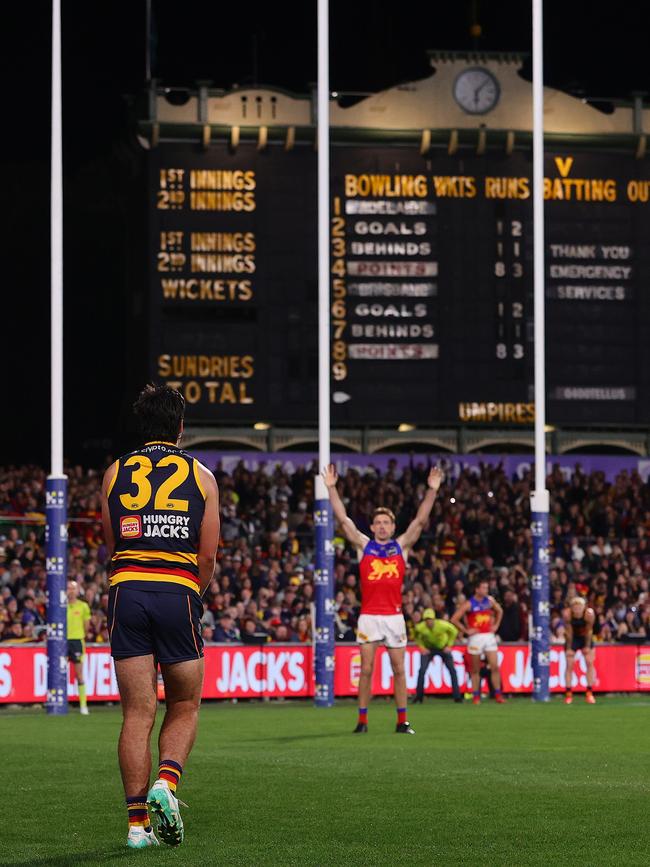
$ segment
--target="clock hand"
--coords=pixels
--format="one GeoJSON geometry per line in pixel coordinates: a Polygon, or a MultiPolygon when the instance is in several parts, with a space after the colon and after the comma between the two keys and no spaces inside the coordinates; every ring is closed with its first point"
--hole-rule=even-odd
{"type": "Polygon", "coordinates": [[[474,96],[475,104],[479,103],[478,102],[478,95],[483,88],[489,83],[489,79],[486,78],[484,82],[474,91],[474,96]]]}

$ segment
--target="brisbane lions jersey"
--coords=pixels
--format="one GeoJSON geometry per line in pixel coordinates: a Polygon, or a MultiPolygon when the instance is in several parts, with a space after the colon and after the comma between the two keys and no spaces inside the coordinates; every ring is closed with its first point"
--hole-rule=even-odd
{"type": "Polygon", "coordinates": [[[383,543],[370,540],[365,548],[360,563],[361,591],[361,614],[382,615],[402,614],[402,588],[405,571],[405,564],[400,544],[393,540],[383,543]]]}
{"type": "Polygon", "coordinates": [[[479,633],[492,633],[494,621],[493,622],[492,602],[486,597],[480,600],[473,596],[469,599],[470,605],[470,610],[466,615],[468,628],[476,629],[479,633]]]}
{"type": "Polygon", "coordinates": [[[111,586],[127,581],[138,581],[138,589],[174,592],[181,588],[190,588],[200,592],[197,557],[199,536],[205,508],[205,494],[200,479],[198,461],[171,443],[151,442],[119,459],[117,471],[108,492],[108,504],[116,547],[111,560],[111,586]]]}

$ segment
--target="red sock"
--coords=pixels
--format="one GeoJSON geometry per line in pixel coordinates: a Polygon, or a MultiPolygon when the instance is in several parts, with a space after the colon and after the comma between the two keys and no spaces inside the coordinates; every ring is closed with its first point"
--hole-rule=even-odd
{"type": "Polygon", "coordinates": [[[359,708],[358,723],[367,725],[368,721],[368,709],[364,707],[365,708],[359,708]]]}
{"type": "Polygon", "coordinates": [[[407,713],[406,708],[397,708],[397,721],[398,725],[400,725],[407,722],[407,713]]]}

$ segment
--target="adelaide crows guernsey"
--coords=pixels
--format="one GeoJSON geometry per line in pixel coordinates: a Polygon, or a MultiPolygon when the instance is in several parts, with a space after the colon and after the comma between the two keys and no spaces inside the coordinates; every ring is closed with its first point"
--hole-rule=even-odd
{"type": "Polygon", "coordinates": [[[138,589],[174,592],[190,588],[198,592],[200,587],[197,557],[199,535],[205,508],[205,496],[196,459],[171,443],[151,442],[119,459],[117,471],[108,491],[108,504],[116,547],[111,560],[111,586],[127,581],[138,581],[138,589]]]}
{"type": "Polygon", "coordinates": [[[583,638],[586,636],[587,632],[590,627],[587,623],[584,613],[581,617],[577,618],[572,614],[571,619],[571,625],[574,638],[575,637],[583,638]]]}
{"type": "Polygon", "coordinates": [[[479,600],[475,596],[471,596],[469,601],[470,603],[470,609],[466,616],[468,627],[472,629],[476,629],[479,633],[492,633],[494,622],[493,618],[492,604],[489,598],[485,597],[479,600]]]}
{"type": "Polygon", "coordinates": [[[361,614],[382,615],[402,614],[402,588],[405,571],[405,564],[401,546],[394,540],[382,544],[371,539],[365,547],[360,564],[361,590],[361,614]]]}

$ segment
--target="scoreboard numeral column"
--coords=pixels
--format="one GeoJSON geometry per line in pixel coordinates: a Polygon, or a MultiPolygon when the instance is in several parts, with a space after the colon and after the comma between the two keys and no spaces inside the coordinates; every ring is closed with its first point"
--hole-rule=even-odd
{"type": "Polygon", "coordinates": [[[511,302],[512,340],[512,350],[514,360],[522,360],[525,356],[524,329],[524,306],[525,300],[524,269],[522,259],[523,231],[523,222],[518,220],[512,220],[510,225],[512,258],[511,265],[511,275],[513,282],[514,297],[511,302]]]}
{"type": "Polygon", "coordinates": [[[519,220],[509,220],[497,219],[496,224],[496,258],[494,266],[494,275],[496,279],[496,306],[497,322],[495,355],[500,360],[511,359],[517,361],[525,360],[525,325],[524,321],[525,299],[525,291],[523,257],[523,223],[519,220]]]}
{"type": "Polygon", "coordinates": [[[333,217],[331,221],[331,250],[333,259],[332,268],[332,305],[331,309],[332,323],[332,342],[331,346],[332,362],[332,375],[335,381],[340,382],[347,378],[347,344],[345,339],[347,324],[347,298],[346,265],[345,259],[346,253],[345,233],[346,223],[345,218],[341,216],[341,200],[337,195],[333,203],[333,217]]]}

